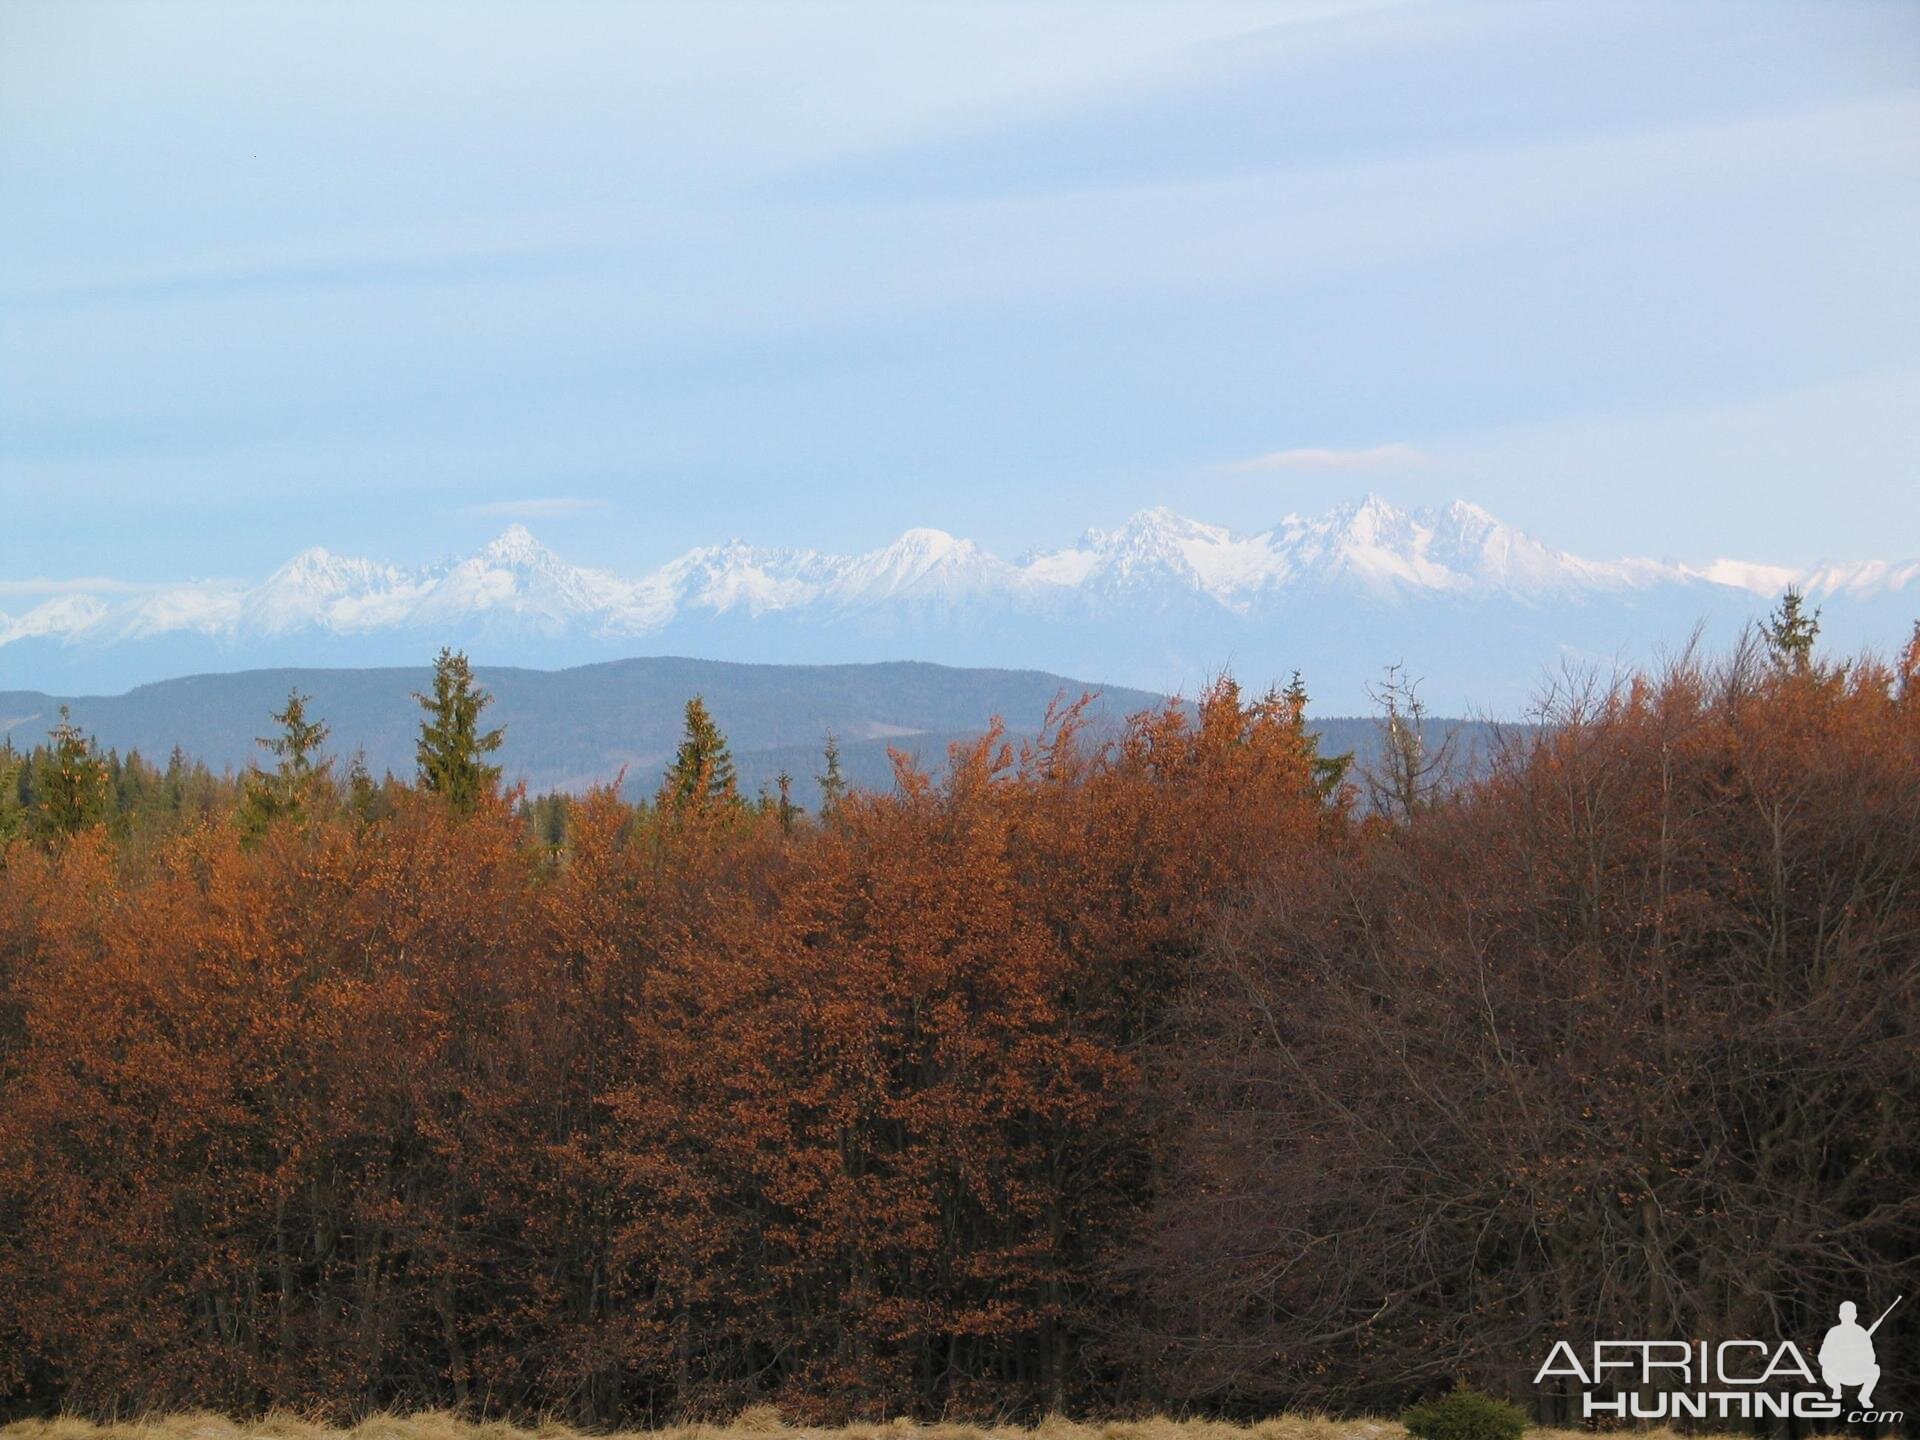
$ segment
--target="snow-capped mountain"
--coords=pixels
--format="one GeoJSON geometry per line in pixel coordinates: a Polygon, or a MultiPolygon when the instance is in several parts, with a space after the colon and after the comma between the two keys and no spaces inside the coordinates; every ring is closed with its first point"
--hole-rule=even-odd
{"type": "Polygon", "coordinates": [[[851,555],[732,542],[690,551],[653,570],[630,575],[569,564],[517,524],[468,558],[413,570],[309,548],[256,585],[210,582],[50,593],[0,620],[0,683],[84,682],[119,687],[173,670],[264,663],[383,663],[417,659],[441,643],[463,644],[490,663],[553,664],[665,649],[731,659],[816,661],[911,658],[1044,668],[1132,684],[1181,689],[1227,667],[1258,684],[1299,667],[1324,699],[1348,706],[1385,664],[1407,661],[1453,702],[1509,709],[1544,670],[1568,661],[1605,664],[1646,658],[1657,643],[1682,644],[1698,623],[1722,635],[1759,613],[1789,583],[1827,607],[1830,634],[1842,644],[1895,644],[1910,612],[1920,612],[1920,561],[1823,565],[1804,571],[1725,559],[1696,568],[1675,561],[1586,559],[1551,547],[1465,502],[1408,511],[1371,496],[1317,517],[1289,516],[1251,535],[1150,508],[1113,530],[1089,529],[1075,545],[1004,560],[940,529],[912,529],[884,548],[851,555]]]}

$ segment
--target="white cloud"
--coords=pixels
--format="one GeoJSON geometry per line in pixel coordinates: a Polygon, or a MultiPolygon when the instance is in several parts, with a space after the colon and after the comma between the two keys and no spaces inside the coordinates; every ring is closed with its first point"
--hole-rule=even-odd
{"type": "Polygon", "coordinates": [[[468,507],[466,513],[487,518],[538,519],[562,517],[578,514],[597,507],[601,502],[577,497],[533,497],[520,499],[489,502],[468,507]]]}
{"type": "Polygon", "coordinates": [[[139,582],[92,576],[63,579],[42,576],[13,579],[0,579],[0,596],[12,595],[23,596],[81,594],[140,594],[162,589],[173,582],[139,582]]]}
{"type": "Polygon", "coordinates": [[[1343,449],[1307,447],[1281,450],[1230,463],[1224,468],[1233,473],[1353,471],[1422,465],[1430,458],[1414,447],[1400,442],[1367,448],[1343,449]]]}

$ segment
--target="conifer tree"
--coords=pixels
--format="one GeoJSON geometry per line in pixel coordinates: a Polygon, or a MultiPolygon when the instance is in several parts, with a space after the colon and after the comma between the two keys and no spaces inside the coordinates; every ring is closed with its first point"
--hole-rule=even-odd
{"type": "Polygon", "coordinates": [[[1776,667],[1796,673],[1804,673],[1811,667],[1813,648],[1819,632],[1819,609],[1807,613],[1802,593],[1795,587],[1789,586],[1777,607],[1762,626],[1762,638],[1776,667]]]}
{"type": "Polygon", "coordinates": [[[530,828],[541,844],[551,851],[558,852],[566,845],[570,807],[570,796],[555,790],[523,803],[523,811],[530,828]]]}
{"type": "Polygon", "coordinates": [[[177,817],[184,811],[186,804],[186,785],[191,763],[181,745],[175,744],[170,752],[167,768],[164,774],[163,787],[164,800],[169,813],[177,817]]]}
{"type": "Polygon", "coordinates": [[[783,834],[791,834],[799,812],[792,800],[792,778],[789,772],[783,770],[776,776],[777,802],[777,816],[783,834]]]}
{"type": "Polygon", "coordinates": [[[826,733],[823,757],[825,770],[816,777],[821,793],[820,815],[824,818],[829,816],[844,796],[847,788],[840,762],[840,751],[837,737],[830,728],[826,733]]]}
{"type": "Polygon", "coordinates": [[[270,717],[283,728],[278,736],[258,738],[255,742],[275,755],[280,763],[272,773],[251,766],[244,783],[241,813],[242,825],[251,833],[258,834],[278,819],[299,819],[307,812],[316,789],[326,779],[332,760],[315,758],[331,731],[322,721],[308,720],[305,705],[312,698],[292,689],[284,708],[270,717]]]}
{"type": "Polygon", "coordinates": [[[69,836],[106,820],[110,794],[110,768],[90,737],[72,722],[68,706],[59,707],[60,721],[49,734],[50,744],[42,754],[37,781],[40,831],[49,837],[69,836]]]}
{"type": "Polygon", "coordinates": [[[1280,693],[1279,699],[1286,709],[1289,724],[1302,738],[1309,755],[1314,788],[1322,800],[1332,800],[1337,796],[1351,769],[1355,758],[1352,751],[1326,757],[1319,753],[1319,736],[1306,728],[1306,713],[1309,696],[1301,671],[1295,670],[1288,685],[1280,693]]]}
{"type": "MultiPolygon", "coordinates": [[[[125,757],[112,764],[114,787],[114,807],[121,816],[144,818],[151,807],[150,794],[156,787],[157,773],[134,747],[125,757]]],[[[110,752],[110,763],[116,759],[110,752]]]]}
{"type": "Polygon", "coordinates": [[[701,697],[695,696],[686,705],[684,738],[667,773],[661,792],[661,804],[700,809],[712,804],[733,804],[738,802],[738,783],[734,763],[725,737],[710,716],[701,697]]]}
{"type": "Polygon", "coordinates": [[[20,792],[20,781],[25,768],[24,760],[15,749],[10,736],[0,743],[0,848],[24,832],[26,816],[20,792]]]}
{"type": "Polygon", "coordinates": [[[362,824],[372,823],[384,813],[382,788],[372,777],[366,762],[364,748],[358,748],[350,759],[346,776],[346,804],[354,818],[362,824]]]}
{"type": "Polygon", "coordinates": [[[425,712],[416,749],[420,787],[445,799],[458,814],[470,814],[478,804],[494,795],[502,768],[484,763],[483,757],[500,749],[504,729],[480,730],[480,715],[493,698],[475,685],[466,654],[443,648],[436,659],[431,696],[417,692],[414,697],[425,712]]]}

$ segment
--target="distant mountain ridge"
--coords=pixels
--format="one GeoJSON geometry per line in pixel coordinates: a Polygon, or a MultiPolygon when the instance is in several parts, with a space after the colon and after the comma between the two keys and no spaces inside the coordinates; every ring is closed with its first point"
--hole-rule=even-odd
{"type": "Polygon", "coordinates": [[[663,648],[737,660],[849,662],[916,657],[955,664],[1008,664],[1103,676],[1152,689],[1189,689],[1223,667],[1259,684],[1302,668],[1318,696],[1354,709],[1383,665],[1406,661],[1440,687],[1439,703],[1511,709],[1555,664],[1643,660],[1659,642],[1681,643],[1698,623],[1723,636],[1753,617],[1790,582],[1827,607],[1839,642],[1891,644],[1920,601],[1920,561],[1822,565],[1803,572],[1727,559],[1699,568],[1664,559],[1589,560],[1550,546],[1464,501],[1409,511],[1370,495],[1313,519],[1293,516],[1251,535],[1150,508],[1113,530],[1088,530],[1075,545],[1005,560],[943,530],[913,529],[881,549],[854,554],[730,543],[696,549],[637,577],[568,563],[517,524],[465,559],[410,569],[308,548],[257,585],[204,581],[135,591],[61,592],[0,618],[0,682],[135,680],[195,667],[284,662],[360,664],[422,658],[440,643],[464,644],[483,662],[568,663],[663,648]]]}
{"type": "MultiPolygon", "coordinates": [[[[849,782],[873,790],[891,786],[895,750],[936,773],[945,763],[948,745],[977,738],[997,716],[1014,744],[1041,731],[1051,706],[1092,695],[1087,721],[1095,738],[1113,733],[1128,715],[1166,704],[1167,696],[1040,672],[954,668],[915,662],[830,666],[747,665],[658,657],[551,670],[478,666],[476,679],[494,698],[484,718],[507,732],[499,757],[508,783],[525,782],[531,791],[580,790],[624,776],[628,796],[651,795],[682,736],[685,701],[698,693],[728,737],[745,793],[756,794],[786,772],[799,803],[816,805],[826,734],[835,734],[849,782]]],[[[270,717],[293,688],[313,697],[309,710],[332,730],[324,752],[341,761],[360,751],[373,774],[412,775],[421,710],[413,697],[430,686],[431,668],[421,666],[365,669],[270,669],[183,677],[141,686],[123,695],[64,697],[29,691],[0,691],[0,737],[23,749],[43,741],[61,706],[104,747],[162,764],[175,747],[219,771],[272,762],[255,740],[273,729],[270,717]]],[[[1313,717],[1325,753],[1376,753],[1379,729],[1372,719],[1313,717]]],[[[1482,748],[1491,730],[1484,723],[1434,720],[1435,734],[1459,727],[1468,755],[1482,748]]]]}
{"type": "MultiPolygon", "coordinates": [[[[1039,732],[1051,704],[1094,692],[1093,719],[1102,727],[1165,702],[1159,695],[1030,671],[964,670],[919,663],[835,666],[746,665],[668,658],[618,661],[554,671],[478,666],[477,681],[494,697],[485,721],[506,728],[501,759],[509,782],[524,780],[534,789],[579,790],[625,773],[632,791],[651,792],[681,738],[685,702],[698,693],[727,733],[749,793],[787,771],[801,796],[813,796],[826,734],[835,733],[851,780],[882,789],[892,781],[891,747],[938,768],[951,742],[978,735],[999,715],[1014,738],[1039,732]]],[[[359,749],[372,772],[412,775],[421,710],[413,695],[431,688],[430,666],[365,669],[273,669],[190,676],[141,686],[121,696],[63,697],[34,692],[0,691],[0,737],[26,748],[43,740],[62,704],[101,745],[163,763],[174,746],[220,770],[269,760],[257,744],[291,688],[312,696],[309,712],[331,727],[327,752],[342,759],[359,749]]]]}

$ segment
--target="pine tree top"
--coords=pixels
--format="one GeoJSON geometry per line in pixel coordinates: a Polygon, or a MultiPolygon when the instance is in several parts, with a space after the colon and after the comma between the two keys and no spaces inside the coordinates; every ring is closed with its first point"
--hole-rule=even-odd
{"type": "Polygon", "coordinates": [[[661,804],[696,809],[739,803],[737,773],[726,738],[712,718],[700,696],[696,695],[685,706],[684,737],[664,780],[661,792],[661,804]]]}
{"type": "Polygon", "coordinates": [[[499,750],[504,738],[504,728],[481,731],[479,718],[493,698],[477,686],[466,654],[443,647],[435,661],[432,694],[414,693],[425,714],[416,748],[419,781],[423,790],[443,796],[458,813],[470,813],[477,805],[495,795],[502,767],[484,763],[482,757],[499,750]]]}
{"type": "Polygon", "coordinates": [[[1811,666],[1814,646],[1820,630],[1819,609],[1807,610],[1804,597],[1797,587],[1789,586],[1775,609],[1761,627],[1762,638],[1771,657],[1778,666],[1802,673],[1811,666]]]}

